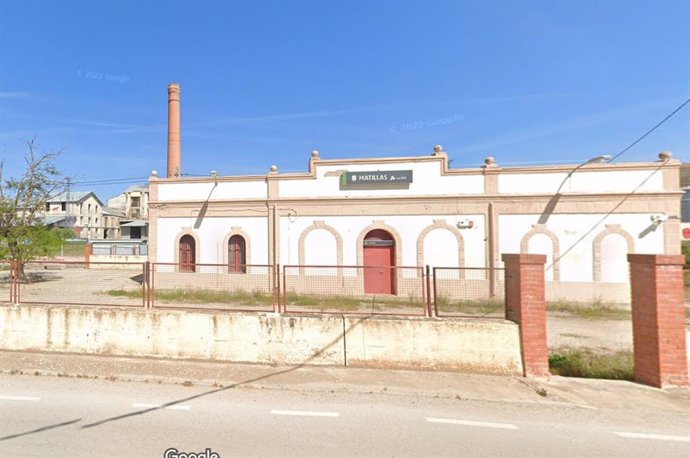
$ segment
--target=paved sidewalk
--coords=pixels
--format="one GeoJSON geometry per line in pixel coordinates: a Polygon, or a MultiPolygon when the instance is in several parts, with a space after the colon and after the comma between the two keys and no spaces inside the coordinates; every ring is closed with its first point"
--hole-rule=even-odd
{"type": "Polygon", "coordinates": [[[234,386],[247,389],[265,389],[324,392],[381,393],[495,402],[534,403],[574,408],[637,408],[648,407],[690,413],[690,388],[657,389],[629,382],[605,380],[593,380],[559,377],[534,379],[512,376],[485,375],[435,371],[385,370],[344,367],[305,366],[276,366],[198,361],[67,354],[0,351],[0,373],[83,378],[92,378],[153,383],[217,386],[234,386]]]}

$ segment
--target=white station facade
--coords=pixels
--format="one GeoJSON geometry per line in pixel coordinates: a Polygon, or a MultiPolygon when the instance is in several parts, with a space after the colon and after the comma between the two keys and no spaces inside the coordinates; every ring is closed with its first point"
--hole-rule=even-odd
{"type": "Polygon", "coordinates": [[[180,175],[179,126],[179,87],[171,85],[168,177],[151,176],[149,183],[150,261],[161,263],[197,264],[228,264],[231,270],[243,265],[361,266],[373,263],[395,266],[469,267],[500,268],[502,253],[538,253],[547,255],[548,295],[579,300],[625,301],[629,297],[627,253],[672,254],[680,253],[680,211],[679,162],[668,153],[661,153],[658,160],[642,163],[598,163],[535,167],[502,167],[489,157],[482,168],[450,169],[447,156],[439,145],[427,156],[356,159],[324,159],[314,150],[304,173],[280,173],[274,165],[266,175],[186,177],[180,175]]]}

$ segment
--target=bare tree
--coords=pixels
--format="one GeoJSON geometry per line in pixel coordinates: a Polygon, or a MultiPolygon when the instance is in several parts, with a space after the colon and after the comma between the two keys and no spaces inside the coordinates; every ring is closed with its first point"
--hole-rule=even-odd
{"type": "Polygon", "coordinates": [[[0,162],[0,259],[20,262],[20,276],[24,277],[23,267],[24,263],[38,256],[49,255],[60,235],[47,229],[44,223],[46,203],[50,197],[64,191],[67,181],[54,163],[62,151],[39,152],[39,146],[35,138],[25,142],[27,150],[25,154],[25,168],[20,177],[5,177],[4,160],[0,162]]]}

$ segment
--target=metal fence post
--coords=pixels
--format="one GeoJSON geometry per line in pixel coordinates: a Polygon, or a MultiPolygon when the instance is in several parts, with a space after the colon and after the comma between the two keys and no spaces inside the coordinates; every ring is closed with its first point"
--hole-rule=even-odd
{"type": "Polygon", "coordinates": [[[273,309],[274,313],[280,313],[280,299],[281,293],[280,270],[280,265],[278,264],[271,267],[273,270],[272,274],[273,282],[273,309]]]}
{"type": "Polygon", "coordinates": [[[286,266],[283,266],[282,278],[283,278],[282,284],[282,288],[283,302],[282,309],[281,311],[279,307],[279,311],[286,312],[287,310],[287,292],[286,271],[286,266]]]}
{"type": "Polygon", "coordinates": [[[10,264],[10,304],[17,304],[17,288],[18,290],[17,281],[17,276],[18,278],[17,269],[17,265],[16,261],[11,261],[10,264]]]}
{"type": "Polygon", "coordinates": [[[150,267],[149,268],[149,294],[148,307],[153,310],[155,301],[155,263],[149,263],[150,267]]]}
{"type": "Polygon", "coordinates": [[[426,317],[433,317],[432,311],[431,292],[431,281],[430,276],[431,270],[429,265],[426,265],[425,269],[425,273],[426,279],[425,278],[426,294],[426,317]]]}
{"type": "Polygon", "coordinates": [[[437,290],[437,281],[436,272],[437,268],[435,266],[432,271],[433,275],[433,312],[435,317],[438,317],[438,309],[437,290]]]}
{"type": "Polygon", "coordinates": [[[143,297],[144,299],[143,304],[144,308],[150,308],[151,291],[150,274],[151,269],[150,268],[150,262],[146,261],[143,265],[143,297]]]}

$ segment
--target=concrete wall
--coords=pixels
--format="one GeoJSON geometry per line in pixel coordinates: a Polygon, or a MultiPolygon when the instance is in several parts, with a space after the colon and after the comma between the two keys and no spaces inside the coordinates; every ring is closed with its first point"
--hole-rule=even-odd
{"type": "MultiPolygon", "coordinates": [[[[499,192],[511,194],[554,193],[560,188],[561,192],[604,193],[611,193],[615,192],[626,193],[630,192],[651,175],[651,170],[622,170],[589,172],[581,169],[571,175],[572,169],[566,171],[547,173],[532,172],[500,174],[498,180],[499,192]]],[[[659,191],[664,189],[662,173],[658,173],[653,176],[640,187],[639,192],[652,191],[659,191]]]]}
{"type": "MultiPolygon", "coordinates": [[[[486,255],[486,227],[483,215],[475,214],[452,215],[429,214],[425,215],[390,216],[376,218],[354,215],[323,217],[284,217],[280,219],[280,254],[281,264],[294,265],[299,263],[300,253],[299,239],[302,233],[319,220],[339,234],[342,239],[343,249],[343,265],[361,265],[357,258],[358,248],[358,238],[364,230],[371,226],[373,220],[380,220],[384,225],[393,229],[399,236],[401,244],[400,250],[401,258],[395,260],[398,266],[418,266],[418,248],[422,250],[422,264],[434,262],[433,265],[439,267],[458,267],[458,243],[454,234],[445,229],[435,229],[425,234],[422,247],[418,247],[418,239],[424,230],[433,229],[435,222],[442,221],[453,229],[463,241],[462,251],[464,266],[484,267],[486,255]],[[472,228],[457,229],[456,224],[462,220],[469,220],[473,222],[472,228]],[[446,253],[445,257],[439,256],[438,253],[446,253]]],[[[303,249],[305,254],[316,251],[323,257],[329,256],[334,257],[334,253],[324,253],[324,248],[317,243],[320,240],[307,237],[303,249]]]]}
{"type": "Polygon", "coordinates": [[[440,160],[421,162],[414,161],[406,162],[367,164],[327,165],[317,164],[316,179],[309,178],[280,181],[280,197],[299,198],[318,196],[329,197],[397,196],[418,195],[435,195],[480,194],[484,192],[484,177],[478,169],[474,174],[456,175],[442,175],[440,160]],[[340,173],[343,169],[351,172],[358,171],[370,171],[413,170],[413,181],[408,188],[398,189],[341,189],[339,185],[340,179],[340,173]]]}
{"type": "Polygon", "coordinates": [[[156,262],[174,263],[177,247],[176,242],[183,230],[196,235],[198,243],[196,247],[198,253],[199,263],[222,264],[226,262],[224,256],[227,256],[227,236],[236,228],[250,236],[249,243],[251,252],[249,258],[250,264],[268,265],[268,220],[264,217],[207,217],[203,219],[203,223],[199,225],[195,217],[186,218],[159,218],[157,222],[157,257],[156,262]]]}
{"type": "Polygon", "coordinates": [[[517,324],[500,320],[452,320],[377,318],[355,318],[261,314],[217,313],[86,307],[23,306],[0,306],[0,348],[8,350],[52,351],[131,356],[199,359],[276,364],[352,365],[371,367],[433,368],[492,373],[520,374],[522,370],[517,324]]]}
{"type": "Polygon", "coordinates": [[[230,182],[220,182],[216,185],[214,182],[202,183],[197,182],[185,183],[163,183],[159,184],[158,193],[158,201],[197,201],[216,200],[255,199],[265,199],[267,196],[267,187],[266,180],[262,178],[260,179],[246,179],[230,182]]]}
{"type": "MultiPolygon", "coordinates": [[[[88,257],[91,263],[123,263],[121,268],[131,269],[132,266],[126,264],[137,263],[144,263],[148,260],[148,256],[144,255],[92,255],[88,257]]],[[[104,266],[96,264],[92,264],[90,268],[117,268],[119,264],[108,264],[104,266]]]]}

